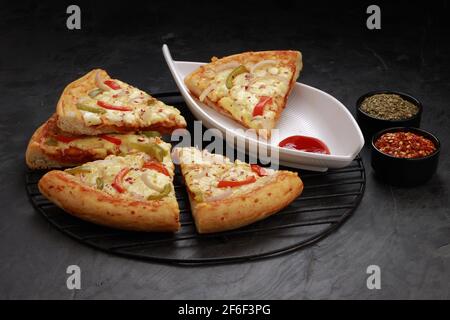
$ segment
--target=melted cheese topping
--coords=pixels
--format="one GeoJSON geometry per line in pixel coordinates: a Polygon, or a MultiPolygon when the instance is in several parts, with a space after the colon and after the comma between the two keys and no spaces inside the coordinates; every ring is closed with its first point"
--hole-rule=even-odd
{"type": "Polygon", "coordinates": [[[65,142],[59,141],[53,138],[53,144],[49,145],[46,141],[49,137],[45,137],[41,147],[45,153],[53,155],[60,153],[64,154],[69,148],[76,148],[82,151],[90,153],[94,159],[103,159],[108,155],[131,154],[143,151],[136,148],[139,145],[145,148],[151,145],[156,145],[164,151],[164,156],[162,161],[168,168],[169,172],[173,173],[173,166],[170,155],[171,145],[165,142],[159,137],[148,137],[143,134],[108,134],[105,136],[120,140],[121,144],[119,145],[98,136],[81,136],[69,142],[65,142]]]}
{"type": "Polygon", "coordinates": [[[141,200],[145,201],[149,196],[157,196],[164,188],[169,183],[171,190],[167,196],[174,196],[174,191],[172,185],[172,178],[156,170],[147,168],[143,168],[144,163],[152,160],[149,156],[143,153],[133,155],[129,155],[124,157],[112,156],[108,156],[106,159],[87,163],[80,167],[66,170],[73,173],[82,183],[94,188],[98,188],[98,184],[99,178],[102,182],[101,190],[110,195],[141,200]],[[130,170],[123,177],[121,181],[121,186],[125,191],[121,194],[113,185],[116,177],[123,168],[127,168],[130,170]],[[153,183],[162,188],[153,188],[145,183],[142,175],[149,175],[153,183]]]}
{"type": "Polygon", "coordinates": [[[212,201],[221,195],[227,194],[226,197],[238,196],[249,192],[269,182],[274,176],[275,170],[266,169],[268,175],[261,177],[252,170],[250,165],[244,162],[237,160],[233,163],[227,158],[221,155],[208,153],[206,150],[201,151],[196,148],[178,148],[176,151],[183,169],[183,173],[187,187],[197,202],[212,201]],[[236,187],[220,188],[218,186],[219,181],[244,181],[253,177],[257,180],[255,182],[236,187]]]}
{"type": "Polygon", "coordinates": [[[208,99],[215,103],[217,103],[231,114],[235,118],[253,127],[260,128],[270,129],[268,126],[269,120],[275,120],[277,107],[274,100],[278,97],[284,98],[287,94],[289,89],[289,84],[293,76],[293,71],[289,68],[283,65],[282,61],[275,61],[276,63],[263,64],[252,71],[254,65],[251,63],[243,64],[248,70],[252,70],[238,75],[233,79],[233,85],[229,90],[226,85],[226,80],[234,68],[222,70],[218,72],[213,72],[213,67],[209,67],[204,74],[208,78],[200,80],[200,85],[206,81],[209,85],[213,84],[215,88],[207,94],[208,99]],[[253,116],[253,110],[263,96],[273,97],[272,102],[265,105],[262,116],[253,116]]]}
{"type": "Polygon", "coordinates": [[[99,125],[106,121],[120,126],[121,124],[134,125],[141,127],[146,127],[159,122],[169,119],[173,119],[180,116],[180,112],[176,108],[167,105],[151,96],[143,91],[138,89],[119,80],[113,79],[114,83],[121,87],[116,90],[112,89],[106,90],[102,90],[96,95],[92,97],[88,94],[98,89],[97,88],[89,90],[86,95],[79,98],[77,102],[91,108],[101,109],[106,112],[101,114],[84,110],[79,110],[86,125],[89,126],[99,125]],[[132,109],[129,111],[117,110],[113,110],[101,107],[97,103],[100,101],[114,107],[132,109]]]}

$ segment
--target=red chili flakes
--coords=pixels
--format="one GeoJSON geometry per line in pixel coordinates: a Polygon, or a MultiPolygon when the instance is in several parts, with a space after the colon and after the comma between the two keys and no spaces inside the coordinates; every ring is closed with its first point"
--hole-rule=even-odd
{"type": "Polygon", "coordinates": [[[128,177],[124,180],[130,184],[133,184],[134,183],[134,179],[132,177],[128,177]]]}
{"type": "Polygon", "coordinates": [[[400,158],[418,158],[425,157],[433,153],[436,149],[436,147],[432,141],[420,135],[410,132],[390,132],[384,134],[377,139],[375,143],[375,147],[382,152],[389,155],[400,158]]]}

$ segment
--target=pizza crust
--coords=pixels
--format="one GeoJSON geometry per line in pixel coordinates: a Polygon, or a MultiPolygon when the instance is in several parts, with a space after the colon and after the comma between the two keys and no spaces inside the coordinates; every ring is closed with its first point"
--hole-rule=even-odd
{"type": "Polygon", "coordinates": [[[73,176],[62,171],[53,170],[44,175],[39,182],[38,186],[41,193],[54,203],[67,212],[81,219],[97,224],[118,229],[137,231],[168,232],[174,232],[180,229],[179,216],[179,209],[175,197],[166,197],[158,201],[146,201],[132,200],[115,197],[96,189],[82,184],[73,176]]]}
{"type": "Polygon", "coordinates": [[[108,133],[120,133],[138,131],[158,131],[161,133],[170,133],[176,129],[187,127],[184,118],[180,115],[166,119],[168,120],[158,122],[149,126],[143,127],[136,124],[126,124],[120,126],[108,122],[92,126],[87,126],[84,121],[80,112],[76,107],[76,103],[79,97],[85,96],[87,92],[96,88],[95,78],[98,71],[102,79],[106,80],[111,79],[104,69],[94,69],[79,79],[66,86],[57,104],[56,112],[58,116],[57,124],[60,129],[69,133],[84,135],[96,135],[108,133]]]}
{"type": "Polygon", "coordinates": [[[25,156],[27,166],[31,169],[37,169],[60,168],[74,166],[78,165],[79,163],[64,162],[64,163],[58,161],[50,157],[42,150],[40,146],[42,138],[45,136],[45,132],[47,124],[47,122],[38,128],[32,136],[28,144],[25,156]]]}
{"type": "Polygon", "coordinates": [[[275,175],[274,180],[269,183],[251,191],[245,194],[221,200],[210,202],[202,202],[198,203],[190,196],[191,209],[195,221],[196,227],[199,233],[209,233],[226,231],[242,227],[263,219],[277,212],[285,207],[301,194],[303,187],[303,183],[296,173],[285,171],[278,171],[275,175]]]}

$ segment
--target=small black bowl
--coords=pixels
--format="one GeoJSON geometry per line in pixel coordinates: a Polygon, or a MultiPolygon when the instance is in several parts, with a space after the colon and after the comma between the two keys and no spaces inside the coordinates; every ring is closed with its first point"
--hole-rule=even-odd
{"type": "Polygon", "coordinates": [[[423,107],[420,101],[412,96],[405,93],[398,92],[394,91],[384,90],[376,91],[369,92],[363,95],[357,100],[356,105],[356,115],[357,121],[367,141],[371,138],[373,134],[381,130],[392,127],[420,127],[420,124],[423,107]],[[385,120],[374,117],[362,111],[360,107],[365,98],[375,95],[376,94],[395,94],[419,107],[418,113],[413,116],[409,118],[401,120],[385,120]]]}
{"type": "Polygon", "coordinates": [[[372,157],[371,164],[377,176],[382,180],[390,184],[400,186],[415,186],[426,182],[435,173],[437,169],[440,151],[440,142],[437,137],[430,133],[421,129],[410,127],[397,127],[393,128],[388,128],[377,133],[373,136],[371,144],[371,153],[372,157]],[[425,157],[419,158],[399,158],[383,153],[375,147],[375,143],[378,138],[385,133],[390,132],[399,132],[397,131],[412,132],[422,136],[432,141],[436,148],[435,152],[425,157]]]}

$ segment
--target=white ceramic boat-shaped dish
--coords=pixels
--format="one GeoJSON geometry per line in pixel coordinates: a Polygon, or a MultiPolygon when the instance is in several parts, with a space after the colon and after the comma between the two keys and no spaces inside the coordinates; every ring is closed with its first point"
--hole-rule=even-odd
{"type": "Polygon", "coordinates": [[[344,105],[332,96],[316,88],[300,83],[296,83],[290,95],[286,106],[277,124],[279,131],[278,137],[273,137],[267,141],[244,132],[245,128],[238,123],[202,103],[191,95],[184,83],[184,77],[205,63],[178,61],[173,60],[167,45],[163,45],[162,51],[172,75],[183,97],[194,116],[201,121],[205,127],[219,129],[223,134],[227,133],[227,140],[239,138],[245,140],[245,151],[254,150],[251,145],[262,145],[278,152],[280,164],[291,167],[315,171],[325,171],[329,168],[341,168],[350,164],[364,146],[364,139],[358,124],[344,105]],[[318,138],[326,144],[330,150],[330,154],[313,153],[278,147],[278,143],[285,138],[294,135],[302,135],[318,138]]]}

